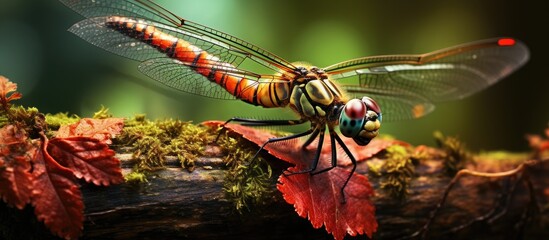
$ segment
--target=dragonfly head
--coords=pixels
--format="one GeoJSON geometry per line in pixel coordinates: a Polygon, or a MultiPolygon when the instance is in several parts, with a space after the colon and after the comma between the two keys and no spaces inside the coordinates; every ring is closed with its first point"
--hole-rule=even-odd
{"type": "Polygon", "coordinates": [[[308,69],[302,66],[298,66],[297,69],[297,73],[301,76],[305,76],[310,72],[307,70],[308,69]]]}
{"type": "Polygon", "coordinates": [[[344,105],[339,118],[339,128],[344,136],[352,138],[358,144],[363,146],[366,145],[374,138],[378,135],[381,124],[382,118],[381,110],[378,104],[372,99],[368,97],[364,97],[361,99],[353,99],[349,101],[344,105]]]}

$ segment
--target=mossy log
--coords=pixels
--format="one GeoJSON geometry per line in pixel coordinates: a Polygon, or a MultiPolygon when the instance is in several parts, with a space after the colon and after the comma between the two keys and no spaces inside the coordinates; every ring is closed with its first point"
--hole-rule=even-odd
{"type": "MultiPolygon", "coordinates": [[[[82,239],[334,239],[323,229],[314,229],[308,221],[298,216],[291,205],[285,202],[276,190],[264,205],[255,206],[241,214],[235,211],[232,203],[224,196],[223,181],[226,168],[221,154],[216,147],[208,146],[206,150],[207,156],[198,158],[195,162],[195,170],[191,172],[181,168],[180,162],[175,158],[168,158],[165,167],[152,173],[144,183],[129,183],[108,187],[98,187],[83,183],[82,190],[85,203],[85,221],[82,239]]],[[[431,239],[449,238],[456,239],[508,239],[524,236],[528,239],[547,239],[549,214],[547,210],[549,190],[549,160],[530,166],[520,174],[498,179],[489,179],[481,177],[464,176],[450,192],[447,202],[442,206],[427,234],[431,239]],[[528,183],[532,183],[533,193],[529,192],[528,183]]],[[[411,182],[406,199],[396,199],[380,188],[380,179],[372,176],[368,177],[376,190],[374,200],[379,227],[374,239],[400,239],[409,236],[422,228],[439,202],[452,178],[443,172],[443,159],[423,159],[415,163],[415,176],[411,182]]],[[[476,158],[475,168],[487,172],[499,172],[513,168],[518,164],[507,161],[498,161],[488,158],[476,158]]],[[[269,162],[273,169],[273,190],[278,176],[286,166],[283,162],[270,158],[269,162]]],[[[119,156],[124,173],[130,173],[135,163],[130,154],[121,154],[119,156]]],[[[356,172],[367,175],[367,164],[361,161],[356,172]]],[[[30,207],[25,210],[30,219],[34,218],[30,207]]],[[[40,235],[37,239],[51,238],[40,235]]],[[[10,214],[18,211],[10,208],[10,214]]],[[[367,237],[359,236],[361,240],[367,237]]]]}
{"type": "MultiPolygon", "coordinates": [[[[176,159],[167,161],[166,168],[154,172],[145,183],[119,185],[106,188],[84,185],[83,190],[86,209],[86,219],[83,238],[88,239],[292,239],[331,239],[324,229],[313,229],[309,222],[296,214],[292,206],[287,204],[276,190],[265,205],[257,206],[240,214],[235,211],[232,203],[225,198],[223,189],[224,165],[221,154],[209,145],[206,157],[201,157],[195,161],[196,167],[193,173],[181,168],[176,159]]],[[[548,213],[531,212],[533,206],[538,207],[547,206],[549,179],[548,174],[549,164],[544,162],[530,167],[520,175],[498,179],[466,176],[453,188],[431,227],[428,236],[440,237],[449,234],[466,238],[473,236],[485,239],[502,239],[524,235],[537,237],[549,233],[545,221],[548,213]],[[533,202],[525,180],[525,175],[532,184],[537,202],[533,202]],[[482,221],[481,216],[488,217],[491,211],[493,217],[482,221]],[[460,226],[465,229],[457,231],[460,226]]],[[[403,200],[394,199],[379,188],[379,178],[369,177],[375,189],[379,189],[373,199],[377,209],[376,214],[380,226],[374,237],[378,239],[394,239],[408,236],[421,228],[428,220],[452,178],[443,173],[441,159],[423,159],[416,164],[416,177],[412,180],[407,198],[403,200]]],[[[513,168],[509,162],[483,158],[478,158],[475,168],[487,172],[498,172],[513,168]]],[[[269,159],[273,169],[273,190],[277,176],[286,166],[275,159],[269,159]]],[[[130,172],[133,165],[130,154],[120,154],[124,172],[130,172]]],[[[367,164],[361,162],[358,168],[358,173],[367,174],[367,164]]]]}

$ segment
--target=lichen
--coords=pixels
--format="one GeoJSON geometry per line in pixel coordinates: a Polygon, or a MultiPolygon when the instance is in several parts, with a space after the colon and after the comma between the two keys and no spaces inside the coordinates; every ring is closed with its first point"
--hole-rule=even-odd
{"type": "Polygon", "coordinates": [[[405,199],[408,193],[408,190],[415,171],[415,167],[412,161],[412,157],[407,148],[399,145],[394,145],[385,149],[385,160],[373,160],[367,162],[369,169],[370,176],[376,177],[380,177],[380,188],[387,192],[392,197],[401,200],[405,199]]]}
{"type": "Polygon", "coordinates": [[[472,156],[470,152],[467,149],[464,143],[459,140],[458,138],[449,136],[445,136],[440,132],[438,131],[433,134],[439,148],[441,148],[444,152],[444,170],[449,176],[453,176],[460,170],[464,168],[467,162],[471,162],[472,156]]]}
{"type": "Polygon", "coordinates": [[[250,210],[252,206],[258,206],[264,204],[268,198],[272,195],[272,170],[268,163],[260,157],[253,159],[252,158],[256,150],[243,144],[243,139],[230,137],[226,133],[225,136],[219,138],[218,143],[225,153],[224,161],[228,169],[225,174],[224,185],[225,196],[233,203],[235,209],[240,213],[245,209],[250,210]]]}

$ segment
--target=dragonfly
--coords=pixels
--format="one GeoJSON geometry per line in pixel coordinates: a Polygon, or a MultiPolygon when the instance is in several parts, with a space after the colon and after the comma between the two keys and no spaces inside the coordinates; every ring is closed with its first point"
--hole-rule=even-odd
{"type": "Polygon", "coordinates": [[[357,144],[365,146],[378,135],[382,121],[389,121],[419,118],[433,111],[436,103],[464,98],[482,90],[504,78],[526,63],[529,57],[529,51],[525,44],[513,38],[497,38],[477,41],[422,54],[369,56],[341,62],[322,68],[301,63],[293,63],[250,43],[228,34],[188,20],[178,16],[151,0],[59,0],[64,4],[86,18],[70,27],[69,31],[94,45],[116,54],[141,62],[138,68],[142,73],[172,88],[185,92],[218,99],[238,99],[250,104],[267,108],[291,108],[299,118],[287,120],[265,120],[241,118],[227,120],[253,126],[294,125],[310,123],[310,128],[306,131],[283,137],[269,139],[261,147],[253,158],[268,144],[308,136],[303,145],[303,150],[318,139],[316,149],[310,167],[304,171],[287,173],[288,175],[306,173],[319,174],[337,167],[337,143],[352,162],[350,173],[340,190],[345,203],[345,187],[353,175],[356,168],[356,159],[340,136],[353,139],[357,144]],[[331,166],[318,171],[317,167],[327,131],[331,145],[331,166]],[[240,67],[244,61],[253,63],[272,71],[266,74],[240,67]]]}

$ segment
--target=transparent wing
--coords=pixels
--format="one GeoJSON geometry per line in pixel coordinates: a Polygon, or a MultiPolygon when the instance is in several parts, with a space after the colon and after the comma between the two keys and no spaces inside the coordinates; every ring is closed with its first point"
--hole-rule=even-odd
{"type": "Polygon", "coordinates": [[[370,97],[378,103],[381,109],[383,122],[418,118],[431,112],[436,108],[433,102],[421,95],[410,91],[401,91],[398,93],[393,90],[371,88],[366,91],[362,87],[355,85],[343,85],[343,87],[352,97],[359,98],[366,96],[370,97]]]}
{"type": "Polygon", "coordinates": [[[523,43],[509,38],[501,38],[478,41],[420,55],[408,55],[376,56],[350,60],[327,67],[323,69],[330,75],[331,79],[338,81],[349,94],[355,97],[370,96],[380,103],[383,113],[383,120],[394,120],[418,118],[434,110],[434,103],[444,101],[464,98],[481,90],[495,83],[523,65],[529,59],[529,51],[523,43]]]}
{"type": "Polygon", "coordinates": [[[71,31],[101,47],[111,50],[117,47],[122,48],[132,47],[126,50],[117,50],[116,53],[138,60],[150,59],[151,49],[143,43],[128,37],[124,41],[121,37],[107,36],[116,32],[105,28],[103,24],[106,18],[99,17],[114,16],[132,17],[145,21],[150,24],[198,46],[209,52],[217,55],[220,59],[237,67],[245,59],[249,59],[278,72],[292,77],[297,67],[277,56],[252,44],[227,34],[181,18],[149,0],[60,0],[67,6],[87,18],[95,18],[95,20],[84,21],[72,27],[71,31]],[[145,49],[144,53],[138,52],[129,53],[130,49],[145,49]],[[96,37],[104,39],[96,39],[96,37]]]}
{"type": "Polygon", "coordinates": [[[241,91],[234,94],[246,95],[248,91],[254,91],[256,85],[262,82],[280,82],[285,84],[289,84],[288,80],[281,79],[280,76],[268,75],[256,75],[235,69],[222,66],[199,66],[192,69],[189,64],[174,59],[164,58],[157,58],[145,61],[139,65],[139,70],[146,75],[172,88],[182,91],[203,96],[220,99],[236,99],[236,96],[228,92],[219,85],[214,82],[209,81],[206,77],[195,72],[201,68],[206,68],[210,71],[214,71],[218,73],[230,75],[240,78],[246,78],[249,82],[254,81],[241,91]]]}
{"type": "MultiPolygon", "coordinates": [[[[62,0],[63,3],[88,18],[72,26],[69,30],[85,40],[99,47],[119,55],[142,62],[139,68],[141,72],[162,83],[175,89],[212,98],[227,99],[237,99],[220,86],[196,72],[201,68],[205,68],[225,74],[229,74],[247,79],[248,87],[235,94],[244,94],[262,81],[285,81],[279,76],[293,76],[295,67],[282,59],[242,40],[206,27],[179,18],[152,2],[143,0],[62,0]],[[107,26],[112,16],[120,16],[127,17],[149,26],[154,26],[156,30],[185,41],[207,52],[213,57],[208,59],[208,64],[197,66],[190,62],[184,62],[172,59],[168,55],[145,42],[133,37],[131,33],[126,34],[107,26]],[[277,75],[262,75],[237,68],[246,58],[270,68],[281,74],[277,75]]],[[[184,55],[184,51],[195,51],[190,48],[177,48],[173,50],[184,55]]]]}

